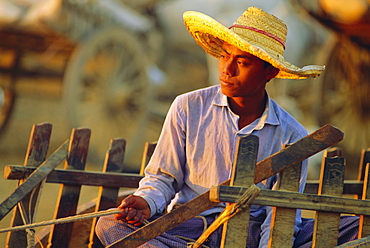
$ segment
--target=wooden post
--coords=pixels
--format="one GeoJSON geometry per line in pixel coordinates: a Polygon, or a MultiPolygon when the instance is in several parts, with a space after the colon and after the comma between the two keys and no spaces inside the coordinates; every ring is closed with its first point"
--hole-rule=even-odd
{"type": "MultiPolygon", "coordinates": [[[[121,138],[117,139],[112,139],[110,142],[110,147],[106,155],[103,172],[111,172],[122,173],[124,170],[124,158],[126,146],[126,141],[121,138]]],[[[110,208],[117,207],[117,202],[119,187],[106,187],[103,186],[99,187],[98,200],[96,204],[95,210],[96,212],[110,208]]],[[[95,229],[97,218],[93,218],[90,235],[90,239],[89,247],[98,248],[104,247],[99,240],[95,234],[95,229]]]]}
{"type": "Polygon", "coordinates": [[[357,180],[360,181],[364,180],[366,165],[368,163],[370,163],[370,148],[366,149],[362,149],[361,154],[359,167],[358,178],[357,180]]]}
{"type": "MultiPolygon", "coordinates": [[[[370,216],[362,215],[360,215],[359,227],[358,238],[362,238],[368,236],[370,236],[370,216]]],[[[369,172],[370,163],[367,163],[364,175],[364,179],[363,188],[362,198],[363,200],[368,199],[370,199],[370,180],[369,182],[370,176],[370,170],[369,172]]]]}
{"type": "MultiPolygon", "coordinates": [[[[338,197],[342,196],[343,189],[344,175],[345,166],[343,157],[335,157],[333,158],[327,157],[320,176],[320,183],[319,190],[318,194],[321,195],[338,196],[338,197]]],[[[313,243],[312,247],[333,247],[337,246],[338,238],[338,231],[340,219],[340,214],[336,213],[330,213],[317,211],[316,214],[314,229],[313,239],[313,243]]]]}
{"type": "Polygon", "coordinates": [[[323,158],[327,157],[331,157],[342,156],[342,149],[338,147],[332,147],[327,149],[325,149],[323,154],[323,158]]]}
{"type": "MultiPolygon", "coordinates": [[[[259,141],[258,136],[250,135],[243,138],[239,138],[236,148],[236,153],[234,159],[233,172],[230,184],[230,186],[249,186],[254,184],[255,170],[256,161],[258,150],[259,141]]],[[[221,245],[221,247],[246,247],[247,238],[248,232],[248,228],[250,213],[250,207],[239,213],[224,224],[221,245]]]]}
{"type": "MultiPolygon", "coordinates": [[[[295,222],[296,216],[298,210],[294,209],[274,207],[272,215],[270,236],[269,241],[269,247],[280,248],[288,245],[289,244],[293,245],[294,229],[295,222]]],[[[299,185],[301,174],[301,167],[302,163],[298,163],[282,172],[280,175],[279,191],[290,191],[297,192],[299,189],[299,185]]]]}
{"type": "MultiPolygon", "coordinates": [[[[49,145],[52,127],[51,123],[44,123],[37,125],[33,125],[30,137],[26,155],[24,163],[24,166],[28,166],[37,167],[45,161],[49,145]]],[[[34,220],[36,210],[39,199],[38,197],[40,190],[41,185],[38,187],[34,188],[33,193],[29,193],[21,202],[25,209],[30,209],[32,214],[26,216],[30,222],[34,220]]],[[[22,231],[11,232],[8,234],[6,242],[6,247],[13,248],[22,248],[27,246],[27,242],[26,233],[23,229],[22,231]]],[[[20,210],[17,206],[14,210],[12,219],[11,220],[10,226],[17,226],[27,224],[23,222],[20,214],[20,210]]],[[[18,185],[22,184],[24,180],[19,180],[18,185]]]]}
{"type": "Polygon", "coordinates": [[[146,142],[144,146],[143,156],[141,165],[139,174],[142,175],[144,175],[144,171],[146,166],[148,163],[150,159],[153,154],[154,151],[157,144],[157,142],[146,142]]]}
{"type": "MultiPolygon", "coordinates": [[[[254,183],[258,183],[265,179],[294,165],[320,151],[342,140],[344,135],[341,131],[330,125],[325,125],[316,131],[310,134],[286,148],[257,163],[254,183]]],[[[137,247],[142,244],[171,229],[181,223],[201,213],[212,207],[216,206],[218,203],[210,200],[210,191],[207,191],[167,214],[142,227],[112,244],[108,247],[116,248],[131,247],[137,247]]],[[[227,180],[220,185],[229,184],[229,180],[227,180]]]]}
{"type": "MultiPolygon", "coordinates": [[[[68,156],[65,164],[64,169],[84,170],[85,166],[91,132],[88,128],[82,128],[80,129],[73,129],[71,136],[68,156]]],[[[60,185],[59,198],[54,216],[55,219],[75,215],[76,213],[78,201],[80,193],[81,186],[64,185],[60,185]]],[[[67,224],[54,225],[51,227],[48,247],[68,247],[70,239],[73,229],[73,223],[65,223],[67,224]]]]}

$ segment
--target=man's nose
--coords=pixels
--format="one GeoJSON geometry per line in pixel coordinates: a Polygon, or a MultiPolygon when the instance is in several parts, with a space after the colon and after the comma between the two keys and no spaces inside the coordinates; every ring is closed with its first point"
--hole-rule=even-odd
{"type": "Polygon", "coordinates": [[[225,62],[223,71],[226,75],[230,76],[234,76],[235,72],[235,61],[234,63],[233,59],[229,59],[229,60],[225,62]]]}

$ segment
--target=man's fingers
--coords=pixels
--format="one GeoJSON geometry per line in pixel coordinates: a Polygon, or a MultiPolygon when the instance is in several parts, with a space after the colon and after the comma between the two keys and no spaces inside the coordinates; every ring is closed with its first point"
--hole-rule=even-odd
{"type": "Polygon", "coordinates": [[[121,220],[130,224],[136,225],[137,226],[141,225],[144,219],[145,219],[143,211],[143,207],[144,205],[147,209],[148,207],[146,201],[142,198],[138,196],[130,195],[123,200],[118,208],[122,210],[120,213],[115,215],[116,220],[121,220]]]}
{"type": "Polygon", "coordinates": [[[135,218],[137,215],[139,211],[133,208],[129,208],[128,211],[126,218],[126,220],[130,221],[131,220],[135,220],[135,218]]]}
{"type": "Polygon", "coordinates": [[[127,208],[123,208],[121,212],[117,214],[114,215],[116,220],[126,219],[128,213],[128,209],[127,208]]]}
{"type": "Polygon", "coordinates": [[[119,208],[124,208],[129,206],[133,204],[134,204],[135,200],[133,198],[131,194],[130,196],[129,196],[122,200],[121,204],[120,204],[119,208]]]}

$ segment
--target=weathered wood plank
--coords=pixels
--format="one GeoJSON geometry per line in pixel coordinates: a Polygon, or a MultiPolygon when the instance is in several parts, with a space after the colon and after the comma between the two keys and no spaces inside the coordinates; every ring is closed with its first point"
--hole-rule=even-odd
{"type": "MultiPolygon", "coordinates": [[[[314,229],[313,236],[313,247],[333,247],[337,246],[338,242],[338,231],[340,219],[340,213],[333,213],[317,211],[316,213],[314,229]]],[[[326,157],[325,162],[321,175],[321,183],[318,194],[320,195],[324,195],[341,197],[343,190],[344,172],[345,168],[344,159],[343,157],[326,157]]]]}
{"type": "MultiPolygon", "coordinates": [[[[93,171],[81,171],[58,169],[54,169],[48,176],[46,180],[47,183],[61,183],[75,185],[100,186],[113,187],[123,187],[136,188],[139,182],[143,177],[142,175],[127,173],[111,173],[107,172],[105,173],[93,171]]],[[[32,173],[37,167],[26,167],[19,165],[6,165],[4,168],[4,179],[17,180],[24,179],[32,173]]],[[[363,188],[363,182],[355,180],[345,180],[344,183],[343,194],[356,194],[361,196],[363,188]]],[[[319,180],[308,180],[306,184],[305,193],[315,194],[318,192],[319,184],[319,180]]]]}
{"type": "Polygon", "coordinates": [[[364,179],[365,171],[367,162],[368,163],[370,163],[370,148],[366,149],[362,149],[361,154],[359,167],[358,178],[357,180],[359,181],[363,181],[364,179]]]}
{"type": "Polygon", "coordinates": [[[342,150],[341,148],[337,147],[332,147],[330,148],[329,148],[325,150],[324,149],[323,157],[331,157],[342,156],[343,151],[342,150]]]}
{"type": "MultiPolygon", "coordinates": [[[[271,229],[270,234],[269,243],[269,247],[274,248],[280,248],[285,246],[288,244],[293,244],[294,228],[297,210],[288,208],[280,208],[274,207],[272,211],[271,229]]],[[[278,190],[298,192],[299,188],[299,184],[301,175],[301,167],[302,163],[298,163],[280,173],[280,179],[279,186],[278,190]]]]}
{"type": "MultiPolygon", "coordinates": [[[[258,176],[255,175],[254,184],[270,177],[273,173],[277,173],[295,164],[300,162],[316,153],[321,151],[338,142],[343,139],[343,133],[339,130],[330,125],[326,125],[315,132],[290,145],[290,146],[264,160],[263,160],[256,164],[256,171],[258,171],[258,176]],[[287,148],[289,149],[286,155],[287,148]],[[288,157],[292,156],[294,159],[288,157]]],[[[118,248],[123,247],[136,247],[154,238],[160,234],[197,215],[212,207],[216,206],[218,203],[211,202],[209,198],[210,194],[210,190],[197,197],[168,214],[139,229],[114,243],[109,247],[114,247],[118,248]]],[[[228,184],[230,180],[228,180],[222,184],[228,184]]]]}
{"type": "MultiPolygon", "coordinates": [[[[258,136],[250,135],[242,138],[239,138],[237,143],[232,175],[230,183],[231,186],[251,186],[254,182],[255,166],[257,158],[259,141],[258,136]]],[[[248,232],[248,227],[250,215],[250,207],[239,213],[233,218],[229,220],[224,224],[222,236],[221,247],[246,247],[247,236],[248,232]]]]}
{"type": "MultiPolygon", "coordinates": [[[[90,129],[84,128],[79,129],[73,129],[71,135],[67,159],[64,166],[64,169],[84,170],[87,156],[90,137],[91,133],[90,129]]],[[[78,202],[81,186],[61,184],[59,192],[59,198],[54,215],[55,219],[71,216],[76,214],[78,202]]],[[[73,228],[73,223],[67,223],[65,224],[55,225],[51,226],[48,247],[68,247],[73,228]]]]}
{"type": "MultiPolygon", "coordinates": [[[[361,238],[368,236],[370,236],[370,216],[365,215],[361,215],[360,217],[359,228],[358,237],[361,238]]],[[[366,168],[364,178],[364,182],[363,193],[362,198],[363,200],[370,199],[370,166],[369,162],[366,166],[366,168]]]]}
{"type": "Polygon", "coordinates": [[[45,178],[46,178],[49,173],[60,163],[64,160],[67,152],[68,140],[63,145],[56,150],[53,154],[32,173],[22,184],[17,187],[13,193],[0,204],[0,220],[21,200],[36,186],[45,178]]]}
{"type": "MultiPolygon", "coordinates": [[[[107,153],[106,159],[104,164],[103,171],[104,172],[122,173],[124,170],[124,158],[126,146],[126,141],[121,138],[119,139],[115,139],[111,140],[109,151],[107,153]]],[[[97,207],[96,211],[104,210],[109,208],[116,207],[117,198],[120,185],[115,187],[107,186],[101,186],[100,189],[98,198],[101,199],[97,203],[97,207]]]]}
{"type": "Polygon", "coordinates": [[[370,236],[366,236],[368,237],[365,237],[351,241],[335,247],[336,248],[366,248],[370,247],[370,236]]]}
{"type": "Polygon", "coordinates": [[[143,156],[141,165],[140,170],[140,175],[144,175],[144,172],[145,168],[153,154],[157,144],[157,142],[146,142],[144,146],[143,156]]]}
{"type": "MultiPolygon", "coordinates": [[[[364,185],[363,182],[360,182],[356,180],[344,180],[344,183],[343,194],[356,195],[362,196],[360,195],[362,195],[363,185],[364,185]]],[[[308,180],[305,188],[304,193],[315,194],[318,192],[319,186],[319,180],[308,180]]]]}
{"type": "MultiPolygon", "coordinates": [[[[106,155],[105,164],[104,162],[103,172],[110,172],[121,173],[124,169],[124,158],[126,147],[126,141],[120,137],[119,139],[112,139],[110,142],[110,146],[108,151],[106,155]]],[[[119,187],[110,187],[101,186],[99,189],[98,198],[95,209],[96,212],[107,209],[112,208],[117,206],[117,202],[119,187]]],[[[103,246],[95,234],[95,229],[97,218],[93,218],[89,240],[89,247],[98,248],[102,248],[103,246]]]]}
{"type": "MultiPolygon", "coordinates": [[[[48,176],[46,179],[47,183],[59,183],[71,185],[101,186],[110,187],[123,187],[134,188],[138,187],[139,182],[144,176],[136,174],[130,173],[124,173],[108,172],[104,173],[95,171],[82,171],[58,169],[54,169],[48,176]]],[[[25,178],[33,172],[37,168],[33,167],[26,167],[18,165],[6,165],[4,168],[4,177],[7,179],[20,179],[25,178]]]]}
{"type": "MultiPolygon", "coordinates": [[[[261,205],[283,207],[298,209],[332,212],[340,213],[370,215],[370,200],[364,200],[329,196],[303,193],[277,191],[271,190],[261,190],[261,191],[252,204],[261,205]]],[[[234,202],[244,193],[247,188],[223,186],[216,186],[210,189],[212,197],[211,200],[217,202],[234,202]]]]}
{"type": "Polygon", "coordinates": [[[255,183],[263,180],[268,178],[273,175],[280,172],[285,169],[291,166],[304,160],[304,159],[313,155],[319,151],[321,151],[338,142],[343,139],[343,133],[338,129],[328,124],[302,139],[290,146],[261,161],[256,167],[255,183]]]}
{"type": "MultiPolygon", "coordinates": [[[[42,123],[37,125],[33,125],[32,128],[28,145],[23,168],[26,168],[30,166],[38,166],[45,161],[49,146],[51,134],[52,126],[50,123],[42,123]]],[[[29,193],[22,199],[21,204],[23,206],[23,214],[28,220],[28,222],[33,222],[36,214],[37,205],[38,205],[40,191],[42,183],[41,183],[32,190],[33,194],[29,193]],[[25,212],[24,209],[30,210],[25,212]]],[[[10,232],[7,236],[6,246],[10,248],[23,247],[27,247],[27,235],[25,231],[18,231],[16,232],[10,232]]],[[[21,225],[25,224],[22,219],[20,211],[22,210],[18,208],[15,208],[13,214],[10,225],[12,227],[21,225]]],[[[17,185],[21,185],[24,181],[25,178],[21,178],[17,185]]]]}

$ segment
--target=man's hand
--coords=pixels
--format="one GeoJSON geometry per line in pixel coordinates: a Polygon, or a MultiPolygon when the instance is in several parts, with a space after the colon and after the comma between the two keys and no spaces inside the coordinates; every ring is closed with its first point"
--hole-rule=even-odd
{"type": "Polygon", "coordinates": [[[148,204],[145,199],[139,196],[131,195],[122,200],[122,201],[118,208],[123,210],[118,214],[115,214],[116,221],[117,220],[121,220],[128,223],[133,225],[138,226],[142,225],[144,219],[148,219],[150,216],[151,212],[148,204]]]}

